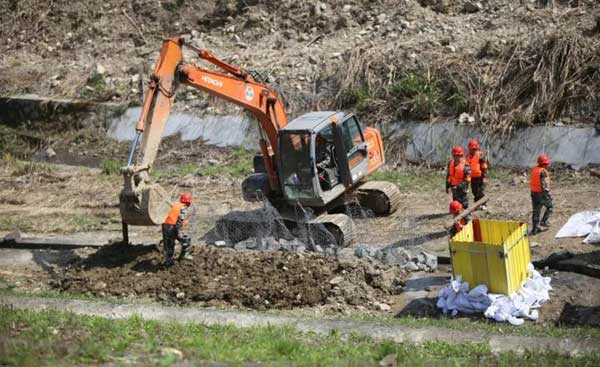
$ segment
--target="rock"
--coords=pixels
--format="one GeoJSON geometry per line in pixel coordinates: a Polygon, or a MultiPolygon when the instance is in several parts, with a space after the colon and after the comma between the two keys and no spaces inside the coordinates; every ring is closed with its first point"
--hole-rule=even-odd
{"type": "Polygon", "coordinates": [[[344,280],[344,278],[340,276],[338,276],[333,278],[328,282],[332,285],[336,285],[340,283],[344,280]]]}
{"type": "Polygon", "coordinates": [[[8,233],[4,236],[4,240],[7,241],[17,241],[21,239],[22,237],[21,232],[17,229],[14,230],[8,233]]]}
{"type": "Polygon", "coordinates": [[[359,258],[362,258],[371,257],[375,255],[375,251],[365,245],[358,245],[354,251],[354,255],[359,258]]]}
{"type": "Polygon", "coordinates": [[[479,2],[473,2],[467,1],[463,6],[463,12],[468,13],[475,13],[483,9],[483,7],[481,3],[479,2]]]}
{"type": "Polygon", "coordinates": [[[215,241],[214,244],[216,247],[223,247],[227,246],[227,243],[225,241],[219,240],[217,241],[215,241]]]}
{"type": "Polygon", "coordinates": [[[419,266],[412,261],[410,261],[406,263],[401,267],[404,269],[408,271],[417,271],[419,270],[419,266]]]}
{"type": "Polygon", "coordinates": [[[456,47],[452,45],[449,45],[444,47],[445,49],[446,50],[452,53],[456,52],[456,47]]]}
{"type": "Polygon", "coordinates": [[[96,63],[96,67],[95,71],[97,75],[104,75],[106,72],[106,70],[104,66],[98,63],[97,65],[96,63]]]}
{"type": "MultiPolygon", "coordinates": [[[[465,112],[462,112],[459,117],[458,122],[462,124],[471,124],[475,122],[475,117],[465,112]]],[[[451,47],[453,46],[448,46],[451,47]]]]}
{"type": "Polygon", "coordinates": [[[56,152],[50,147],[48,147],[44,152],[44,157],[49,159],[55,156],[56,156],[56,152]]]}
{"type": "Polygon", "coordinates": [[[393,367],[397,366],[397,354],[393,353],[386,356],[381,360],[379,362],[379,366],[384,367],[393,367]]]}
{"type": "Polygon", "coordinates": [[[314,65],[318,64],[318,60],[315,56],[311,55],[309,55],[308,59],[309,63],[314,65]]]}
{"type": "Polygon", "coordinates": [[[179,292],[176,294],[176,298],[180,300],[185,298],[185,292],[179,292]]]}
{"type": "Polygon", "coordinates": [[[424,257],[424,264],[432,271],[437,269],[438,267],[438,261],[437,256],[428,253],[424,251],[421,253],[424,257]]]}
{"type": "Polygon", "coordinates": [[[164,347],[160,349],[160,355],[163,357],[173,356],[177,359],[179,360],[183,358],[183,354],[181,351],[174,348],[166,347],[164,347]]]}
{"type": "Polygon", "coordinates": [[[377,15],[376,22],[377,24],[381,24],[385,23],[387,15],[384,13],[377,15]]]}
{"type": "Polygon", "coordinates": [[[347,4],[343,6],[342,11],[345,12],[349,12],[352,8],[352,6],[347,4]]]}
{"type": "Polygon", "coordinates": [[[258,242],[256,238],[255,237],[251,237],[247,239],[239,242],[232,247],[236,250],[255,249],[258,247],[258,242]]]}
{"type": "Polygon", "coordinates": [[[375,307],[381,311],[387,312],[391,310],[391,306],[385,303],[376,302],[374,303],[375,307]]]}
{"type": "Polygon", "coordinates": [[[368,283],[375,287],[387,291],[395,288],[398,282],[399,277],[400,273],[401,273],[397,267],[394,267],[382,272],[376,271],[369,274],[372,280],[368,283]]]}
{"type": "Polygon", "coordinates": [[[106,288],[107,286],[106,282],[100,281],[95,284],[94,283],[93,289],[96,290],[101,290],[106,288]]]}
{"type": "Polygon", "coordinates": [[[412,256],[406,249],[393,247],[389,247],[384,249],[376,251],[375,257],[382,261],[384,263],[390,265],[404,265],[411,260],[412,256]]]}

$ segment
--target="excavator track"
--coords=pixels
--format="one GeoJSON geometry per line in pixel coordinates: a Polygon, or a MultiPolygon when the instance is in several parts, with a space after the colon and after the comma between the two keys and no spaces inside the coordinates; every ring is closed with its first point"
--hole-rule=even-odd
{"type": "Polygon", "coordinates": [[[357,194],[360,204],[372,210],[375,215],[385,216],[393,213],[398,209],[401,201],[401,194],[399,188],[393,183],[382,181],[368,181],[358,187],[357,194]]]}
{"type": "Polygon", "coordinates": [[[323,226],[333,236],[338,247],[348,247],[353,241],[356,233],[354,221],[348,215],[342,214],[331,214],[323,213],[317,217],[308,221],[309,225],[323,226]]]}

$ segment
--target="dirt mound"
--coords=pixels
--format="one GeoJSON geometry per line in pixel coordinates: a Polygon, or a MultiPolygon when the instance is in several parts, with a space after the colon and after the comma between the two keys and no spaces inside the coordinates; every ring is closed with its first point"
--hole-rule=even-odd
{"type": "Polygon", "coordinates": [[[130,296],[155,299],[183,304],[197,302],[213,305],[231,305],[258,309],[279,308],[284,309],[331,304],[345,304],[376,308],[394,292],[402,272],[397,268],[382,268],[367,262],[347,262],[315,255],[280,252],[255,252],[205,247],[195,248],[193,261],[181,261],[169,269],[164,266],[162,254],[153,247],[112,245],[106,247],[64,271],[54,283],[55,288],[74,293],[89,293],[99,296],[130,296]]]}

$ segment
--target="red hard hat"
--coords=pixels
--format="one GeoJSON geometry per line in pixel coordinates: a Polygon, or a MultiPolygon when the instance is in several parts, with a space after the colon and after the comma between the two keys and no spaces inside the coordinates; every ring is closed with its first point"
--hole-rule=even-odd
{"type": "Polygon", "coordinates": [[[474,149],[478,149],[480,148],[479,143],[476,139],[472,139],[468,144],[468,148],[474,150],[474,149]]]}
{"type": "Polygon", "coordinates": [[[189,205],[192,203],[192,198],[191,194],[187,193],[182,193],[179,200],[181,203],[189,205]]]}
{"type": "Polygon", "coordinates": [[[458,215],[461,211],[463,209],[463,205],[458,201],[454,200],[456,201],[452,201],[449,206],[449,212],[454,215],[458,215]]]}
{"type": "Polygon", "coordinates": [[[452,155],[455,156],[462,156],[464,153],[464,151],[462,147],[460,146],[454,146],[452,150],[452,155]]]}
{"type": "Polygon", "coordinates": [[[549,165],[551,161],[550,160],[548,156],[544,154],[538,156],[537,163],[540,165],[549,165]]]}

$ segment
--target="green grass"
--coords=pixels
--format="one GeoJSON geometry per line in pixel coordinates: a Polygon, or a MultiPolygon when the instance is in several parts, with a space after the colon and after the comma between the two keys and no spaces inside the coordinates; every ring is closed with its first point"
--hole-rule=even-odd
{"type": "Polygon", "coordinates": [[[225,163],[213,166],[204,167],[199,170],[198,174],[205,176],[225,175],[238,178],[245,177],[253,172],[252,161],[255,152],[243,149],[244,148],[237,148],[231,152],[227,158],[225,163]]]}
{"type": "MultiPolygon", "coordinates": [[[[433,169],[415,166],[404,166],[397,168],[383,168],[373,173],[370,177],[371,180],[377,180],[393,182],[399,187],[401,191],[424,192],[443,191],[445,187],[446,172],[442,169],[433,169]]],[[[519,175],[514,170],[503,168],[491,168],[489,178],[491,182],[500,182],[504,184],[510,183],[513,177],[519,175]]]]}
{"type": "Polygon", "coordinates": [[[9,152],[4,152],[0,161],[1,165],[9,170],[11,175],[17,177],[19,176],[30,175],[37,173],[45,174],[49,174],[53,172],[53,167],[49,164],[37,162],[29,161],[24,161],[16,158],[13,154],[9,152]]]}
{"type": "Polygon", "coordinates": [[[383,315],[366,315],[363,313],[354,313],[343,317],[346,319],[371,322],[384,325],[395,326],[414,327],[412,328],[433,327],[457,330],[476,330],[483,331],[490,334],[541,337],[573,337],[600,340],[600,329],[595,327],[562,327],[549,323],[542,324],[528,321],[520,326],[516,326],[506,323],[500,323],[483,318],[483,315],[479,320],[466,317],[457,318],[445,317],[417,317],[413,316],[391,317],[383,315]]]}
{"type": "Polygon", "coordinates": [[[220,164],[212,165],[203,165],[195,163],[186,163],[152,170],[150,175],[157,179],[176,177],[181,177],[189,175],[208,176],[225,176],[237,178],[245,177],[253,172],[252,161],[255,152],[241,148],[237,148],[230,151],[220,164]]]}
{"type": "Polygon", "coordinates": [[[439,109],[443,101],[443,94],[439,83],[432,73],[423,71],[422,73],[408,73],[395,83],[389,87],[389,92],[396,100],[395,102],[405,106],[410,115],[425,119],[435,114],[439,109]]]}
{"type": "Polygon", "coordinates": [[[105,159],[101,161],[100,166],[101,170],[104,175],[118,175],[120,174],[120,170],[123,165],[123,163],[117,160],[111,159],[105,159]]]}
{"type": "Polygon", "coordinates": [[[68,213],[55,213],[32,215],[17,213],[7,213],[4,215],[0,216],[0,230],[5,230],[9,231],[15,229],[25,232],[46,233],[70,233],[100,230],[110,230],[115,224],[120,223],[120,219],[115,215],[106,213],[90,214],[68,213]]]}
{"type": "Polygon", "coordinates": [[[343,108],[351,107],[358,113],[364,113],[368,111],[370,107],[373,96],[368,87],[365,85],[352,89],[347,89],[343,90],[339,97],[341,106],[343,108]]]}
{"type": "Polygon", "coordinates": [[[160,356],[162,347],[171,347],[182,351],[185,359],[197,363],[211,361],[243,366],[252,363],[293,366],[376,366],[381,359],[393,353],[400,365],[480,366],[597,366],[600,362],[600,355],[594,355],[577,358],[562,357],[550,351],[545,354],[527,354],[520,356],[510,353],[492,354],[488,346],[472,344],[454,345],[437,342],[431,342],[418,345],[380,341],[356,334],[345,337],[336,332],[325,335],[302,333],[292,328],[272,327],[259,327],[244,329],[228,326],[208,326],[193,324],[162,323],[134,317],[124,320],[110,320],[98,317],[80,316],[68,313],[52,311],[38,312],[13,310],[5,307],[0,307],[0,338],[0,364],[12,366],[57,365],[71,365],[101,363],[121,363],[126,360],[145,365],[171,365],[175,359],[171,356],[160,356]]]}
{"type": "Polygon", "coordinates": [[[371,180],[389,181],[395,183],[401,191],[428,192],[439,190],[444,190],[445,186],[444,187],[445,174],[438,170],[424,169],[416,167],[401,167],[394,169],[381,169],[373,173],[370,177],[371,180]]]}
{"type": "MultiPolygon", "coordinates": [[[[473,319],[465,317],[454,318],[448,317],[417,317],[413,316],[391,317],[387,315],[374,315],[356,311],[342,316],[326,316],[331,319],[353,321],[363,321],[381,325],[416,328],[432,327],[456,330],[474,330],[483,331],[490,334],[541,337],[572,337],[600,340],[600,328],[579,326],[575,327],[565,327],[557,326],[551,323],[543,323],[528,322],[520,326],[514,326],[507,323],[499,323],[485,319],[473,319]]],[[[11,296],[30,296],[72,300],[85,300],[116,303],[132,303],[130,299],[125,300],[117,297],[98,297],[87,294],[76,294],[54,290],[28,291],[14,289],[14,285],[4,283],[0,277],[0,295],[11,296]]],[[[298,310],[269,310],[269,314],[281,316],[290,316],[311,319],[315,317],[314,311],[298,310]]],[[[138,299],[136,303],[152,303],[155,301],[138,299]]]]}

